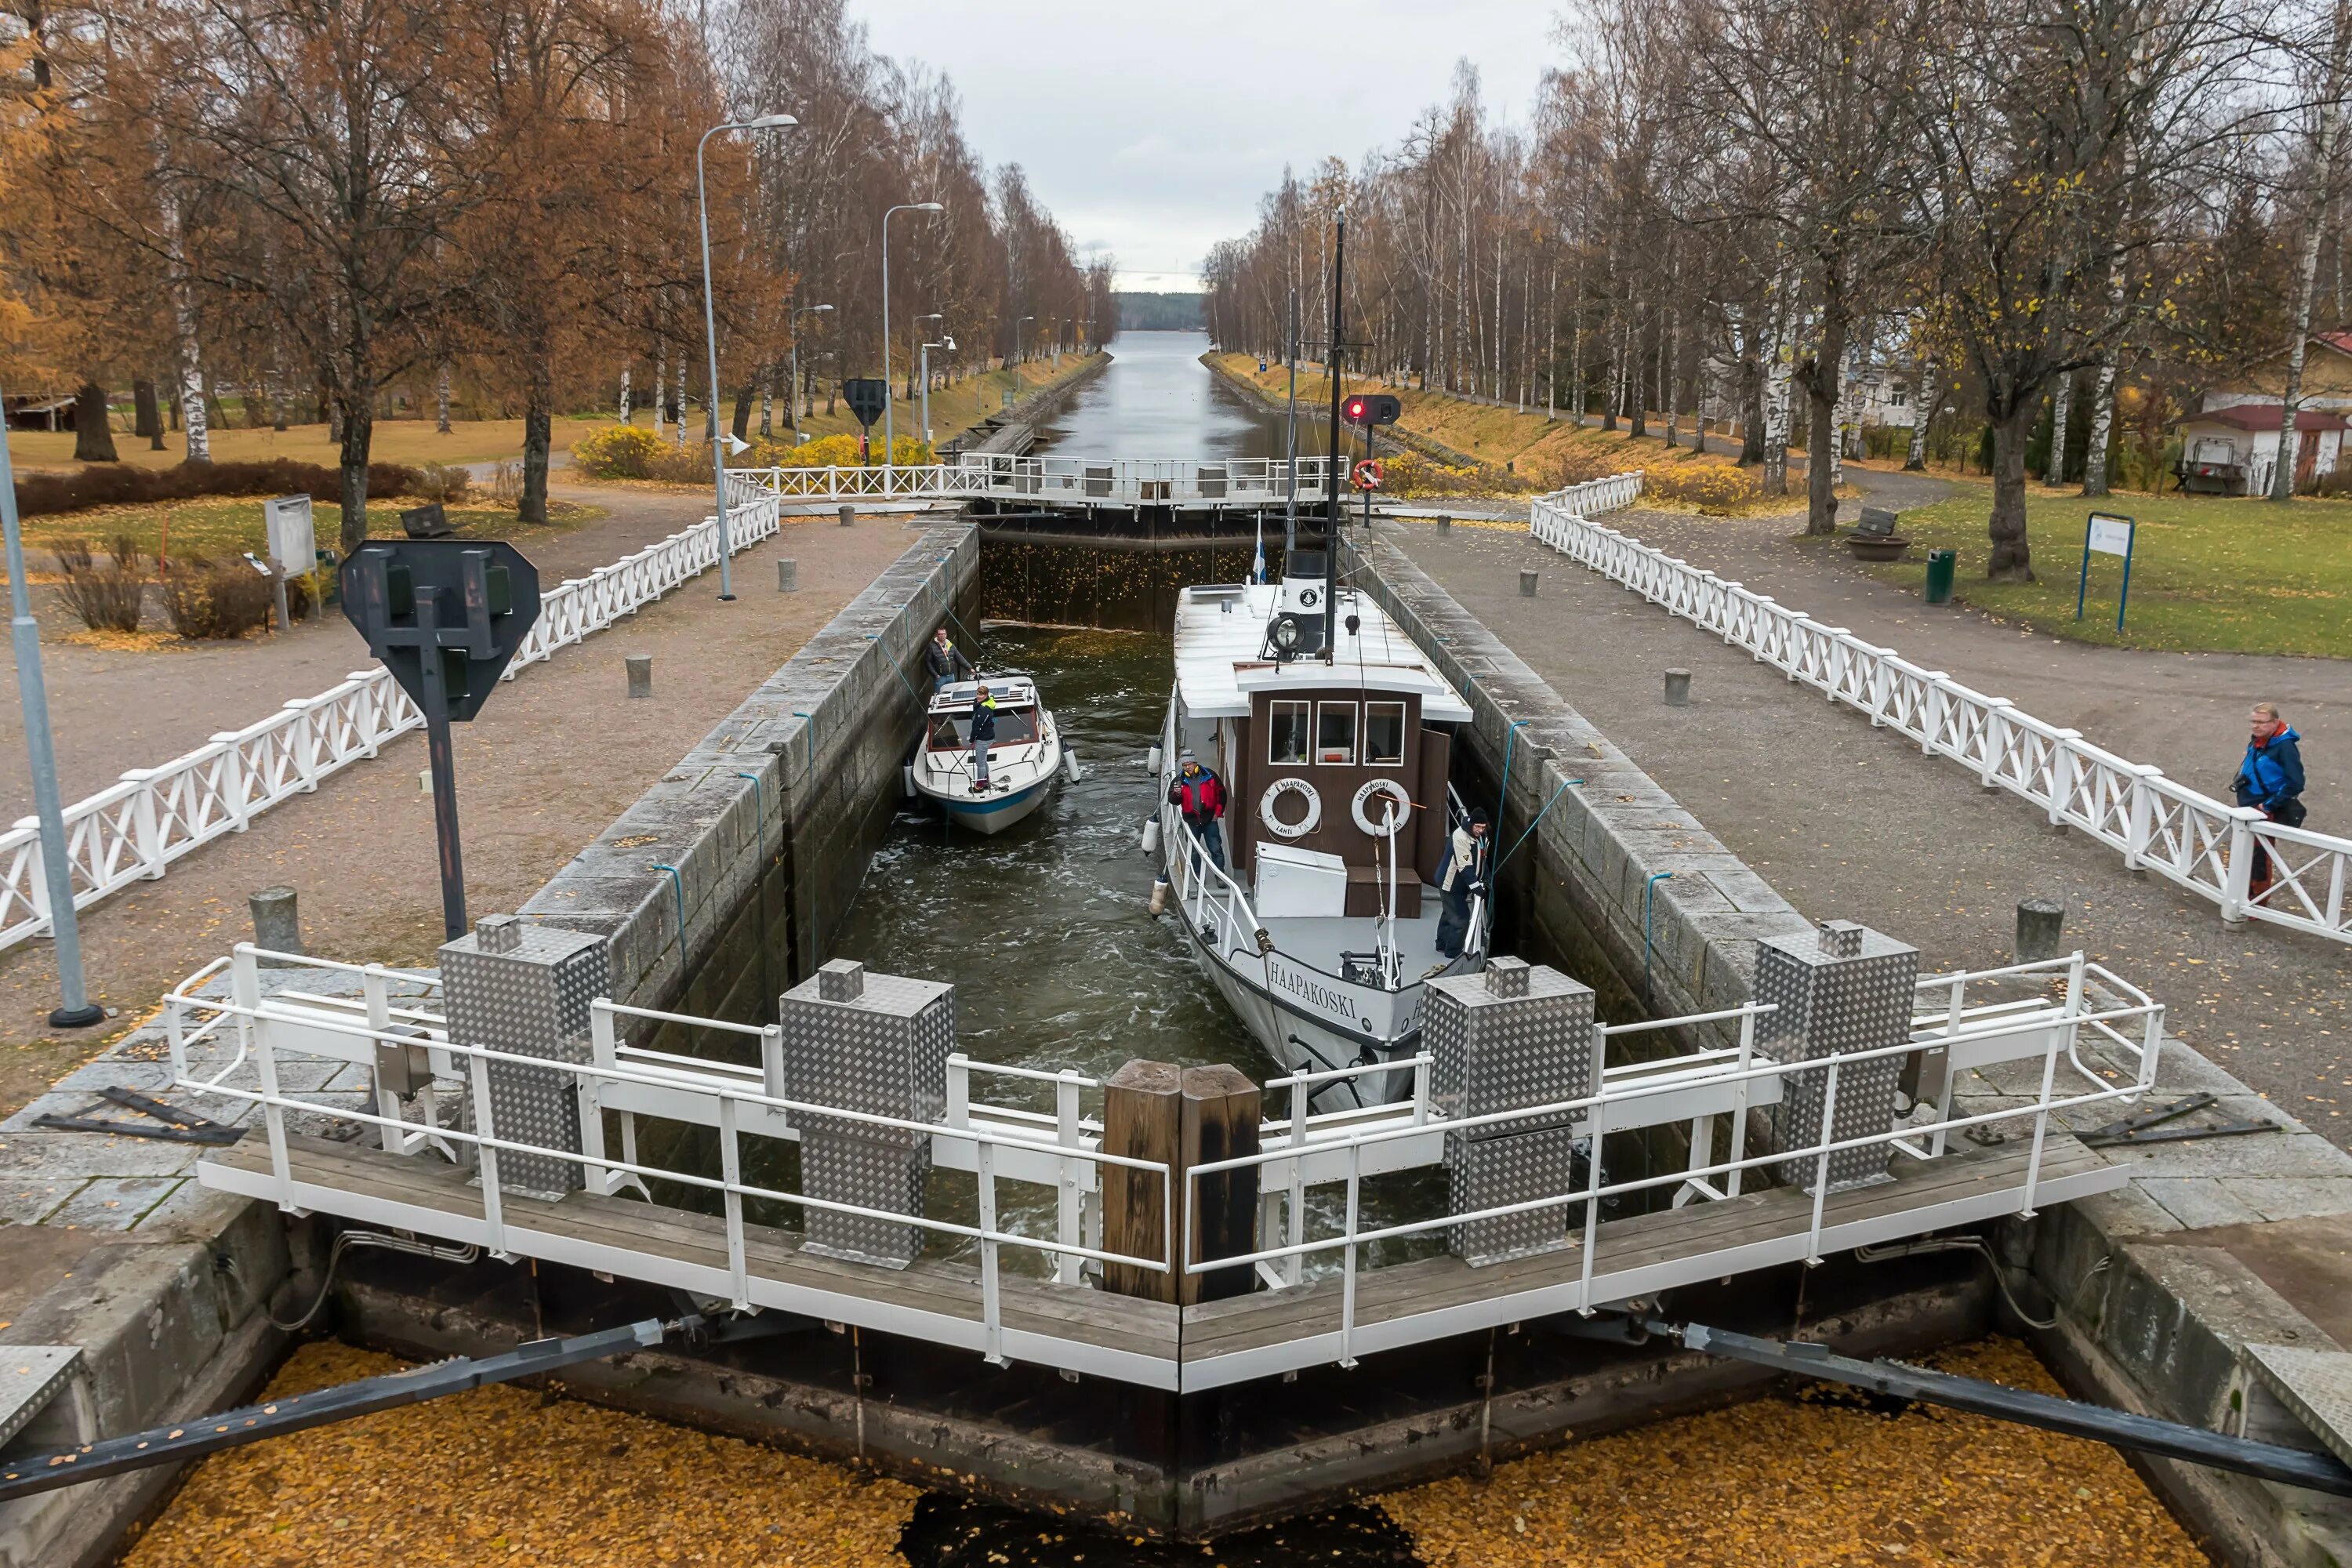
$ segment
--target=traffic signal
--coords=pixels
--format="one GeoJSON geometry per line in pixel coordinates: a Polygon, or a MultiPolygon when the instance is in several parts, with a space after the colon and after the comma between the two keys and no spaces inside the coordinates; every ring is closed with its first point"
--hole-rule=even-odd
{"type": "Polygon", "coordinates": [[[1359,395],[1347,398],[1343,405],[1343,413],[1347,422],[1368,426],[1395,423],[1401,417],[1401,402],[1396,396],[1388,395],[1359,395]]]}

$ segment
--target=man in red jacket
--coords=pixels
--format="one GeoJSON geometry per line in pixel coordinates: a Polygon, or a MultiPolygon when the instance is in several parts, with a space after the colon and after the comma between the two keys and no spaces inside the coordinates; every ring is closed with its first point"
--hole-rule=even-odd
{"type": "Polygon", "coordinates": [[[1226,868],[1220,821],[1225,806],[1225,792],[1216,774],[1202,766],[1191,751],[1181,752],[1179,773],[1169,791],[1168,800],[1178,807],[1186,823],[1202,841],[1212,860],[1221,870],[1226,868]]]}

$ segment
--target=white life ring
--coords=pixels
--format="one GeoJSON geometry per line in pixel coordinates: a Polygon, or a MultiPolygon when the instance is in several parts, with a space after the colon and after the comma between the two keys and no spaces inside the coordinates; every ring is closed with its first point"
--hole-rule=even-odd
{"type": "Polygon", "coordinates": [[[1361,830],[1375,837],[1386,837],[1410,822],[1412,803],[1402,784],[1391,778],[1374,778],[1363,785],[1354,795],[1351,809],[1354,821],[1361,830]],[[1381,820],[1376,821],[1368,814],[1367,807],[1376,795],[1384,795],[1394,802],[1393,812],[1383,813],[1381,820]]]}
{"type": "Polygon", "coordinates": [[[1262,795],[1260,807],[1260,819],[1268,831],[1285,839],[1296,839],[1314,831],[1319,824],[1322,807],[1318,794],[1309,782],[1295,775],[1275,779],[1262,795]],[[1276,804],[1283,795],[1294,793],[1304,795],[1305,816],[1296,824],[1283,822],[1276,813],[1276,804]]]}

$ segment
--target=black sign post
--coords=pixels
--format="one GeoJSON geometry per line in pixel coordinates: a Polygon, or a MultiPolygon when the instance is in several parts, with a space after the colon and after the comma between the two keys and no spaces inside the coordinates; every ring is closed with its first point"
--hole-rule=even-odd
{"type": "Polygon", "coordinates": [[[396,681],[420,707],[425,718],[446,937],[454,941],[467,930],[449,725],[474,718],[541,613],[537,568],[513,546],[503,542],[371,540],[360,545],[340,567],[341,596],[345,614],[396,681]]]}
{"type": "Polygon", "coordinates": [[[843,395],[852,413],[861,423],[861,466],[870,461],[870,430],[873,423],[882,417],[889,401],[890,388],[887,380],[877,378],[853,378],[843,382],[843,395]]]}

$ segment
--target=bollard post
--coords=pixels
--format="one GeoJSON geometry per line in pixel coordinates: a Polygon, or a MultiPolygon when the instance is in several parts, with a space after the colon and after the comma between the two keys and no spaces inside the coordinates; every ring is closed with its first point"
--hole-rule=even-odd
{"type": "Polygon", "coordinates": [[[1664,702],[1667,706],[1688,707],[1690,699],[1691,674],[1687,669],[1671,668],[1664,671],[1664,702]]]}
{"type": "MultiPolygon", "coordinates": [[[[1256,1154],[1260,1149],[1260,1090],[1257,1085],[1231,1065],[1221,1064],[1181,1071],[1180,1145],[1182,1167],[1256,1154]]],[[[1192,1183],[1193,1216],[1189,1260],[1245,1255],[1255,1250],[1260,1166],[1210,1173],[1192,1183]]],[[[1242,1264],[1197,1275],[1183,1275],[1178,1281],[1177,1300],[1184,1305],[1247,1295],[1256,1288],[1254,1266],[1242,1264]]],[[[1180,1194],[1180,1240],[1182,1200],[1180,1194]]]]}
{"type": "MultiPolygon", "coordinates": [[[[257,946],[267,951],[290,954],[307,953],[302,939],[295,889],[286,886],[276,886],[255,891],[248,899],[257,946]]],[[[273,961],[262,960],[266,967],[273,961]]]]}
{"type": "Polygon", "coordinates": [[[839,518],[840,527],[854,527],[856,514],[855,505],[844,502],[839,509],[839,518]]]}
{"type": "Polygon", "coordinates": [[[1536,597],[1538,574],[1535,570],[1524,569],[1519,572],[1519,588],[1521,596],[1536,597]]]}
{"type": "Polygon", "coordinates": [[[625,658],[627,684],[627,696],[632,699],[649,698],[653,696],[652,677],[652,655],[626,655],[625,658]]]}
{"type": "MultiPolygon", "coordinates": [[[[1181,1168],[1181,1070],[1171,1064],[1134,1058],[1105,1080],[1102,1152],[1133,1159],[1167,1163],[1173,1172],[1181,1168]]],[[[1136,1258],[1164,1258],[1171,1257],[1170,1239],[1181,1234],[1170,1218],[1169,1196],[1181,1197],[1181,1185],[1165,1192],[1160,1173],[1106,1164],[1101,1170],[1104,1250],[1136,1258]]],[[[1105,1292],[1173,1302],[1178,1277],[1120,1264],[1104,1265],[1105,1292]]]]}
{"type": "Polygon", "coordinates": [[[798,591],[796,560],[793,558],[782,558],[777,561],[778,592],[789,594],[798,591]]]}
{"type": "Polygon", "coordinates": [[[1435,527],[1441,531],[1450,531],[1454,520],[1449,514],[1438,514],[1434,520],[1435,527]]]}
{"type": "Polygon", "coordinates": [[[2031,898],[2020,900],[2016,907],[2014,961],[2021,963],[2044,961],[2059,957],[2065,907],[2062,900],[2042,898],[2031,898]]]}

